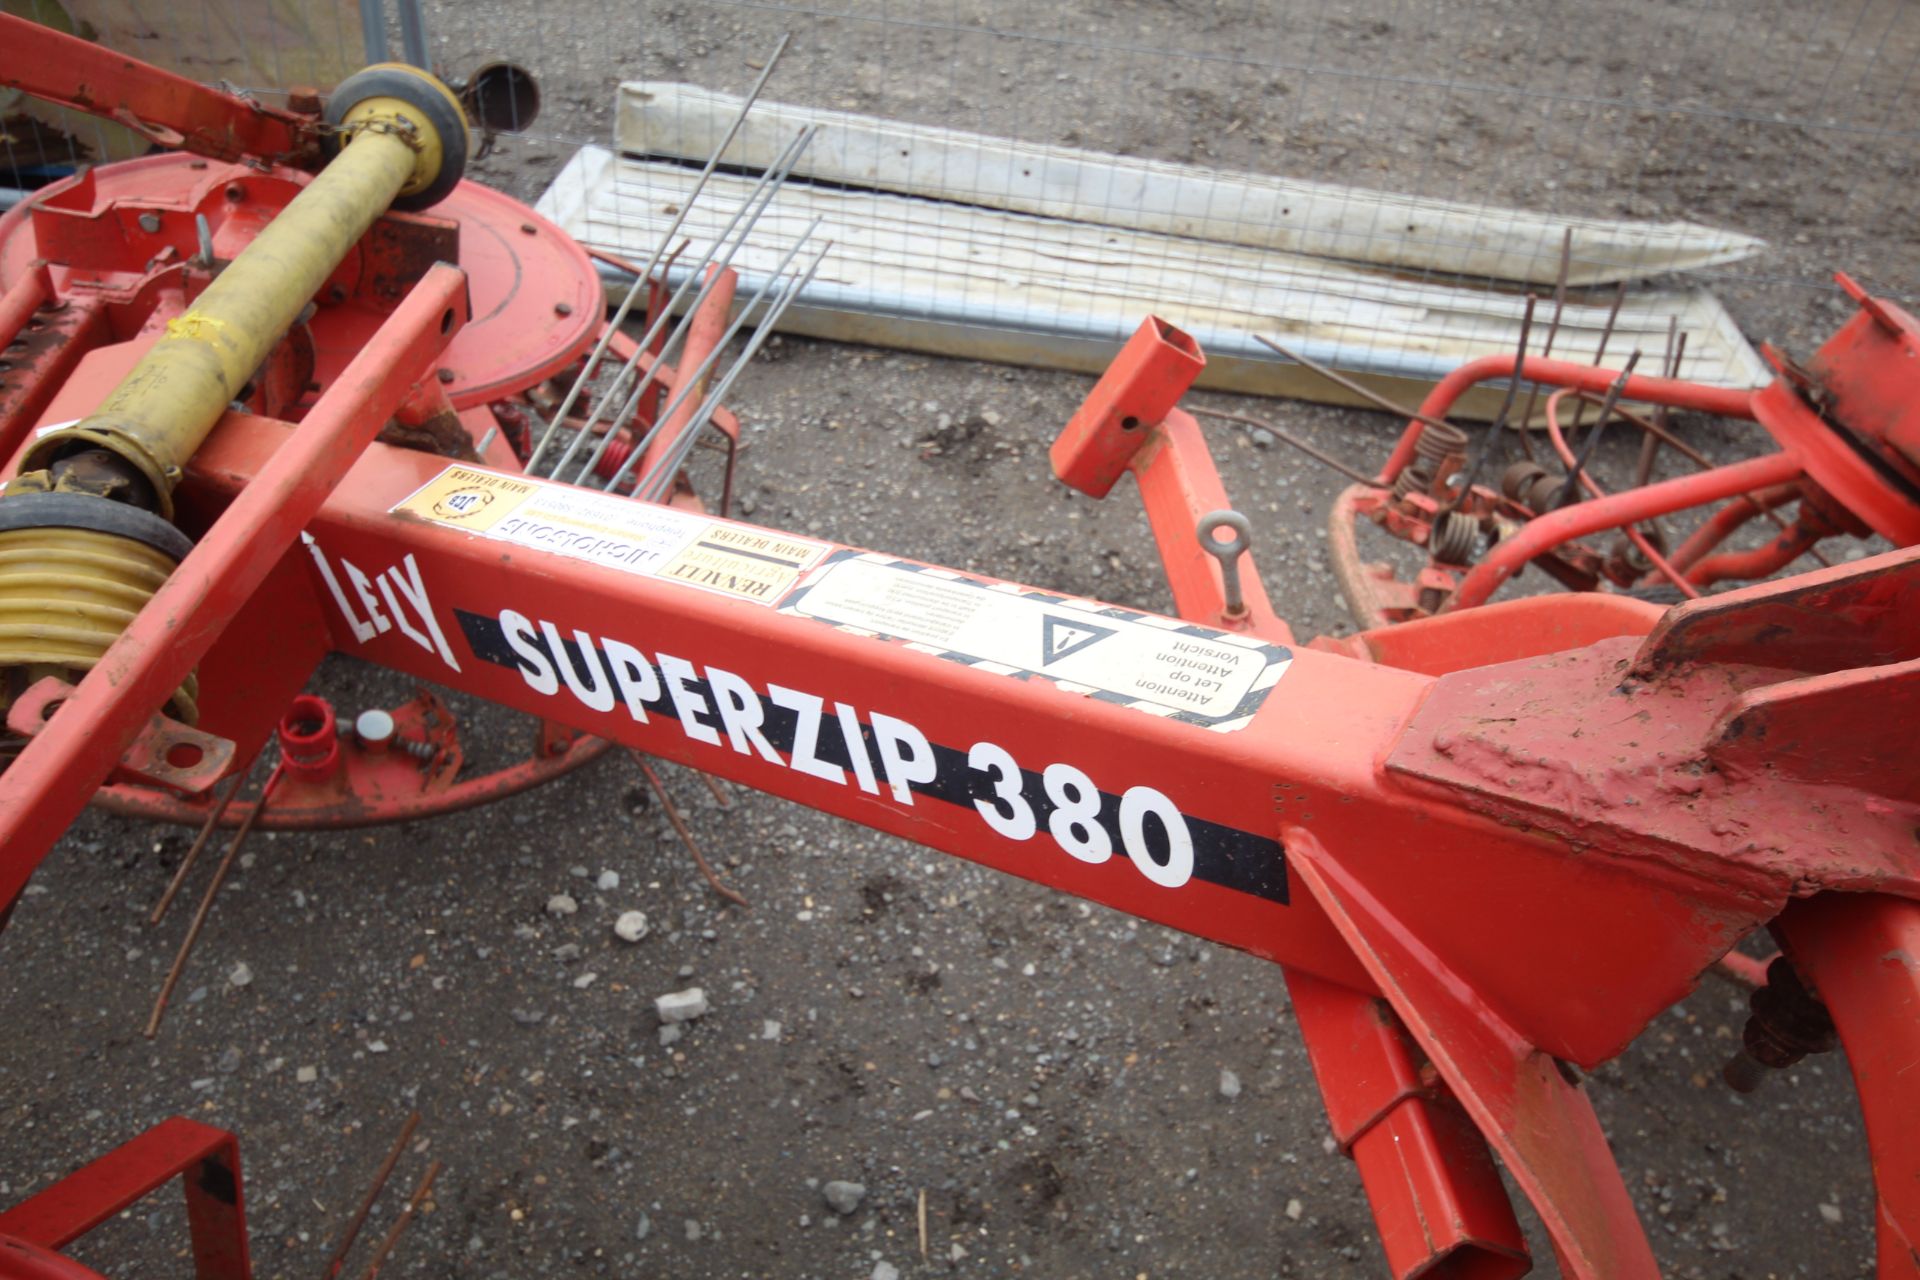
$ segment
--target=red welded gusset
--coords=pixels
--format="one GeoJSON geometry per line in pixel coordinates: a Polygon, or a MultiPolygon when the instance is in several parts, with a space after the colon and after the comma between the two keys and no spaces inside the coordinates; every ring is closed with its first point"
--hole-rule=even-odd
{"type": "Polygon", "coordinates": [[[8,786],[0,792],[0,913],[10,907],[41,860],[111,772],[139,729],[213,644],[233,616],[254,593],[430,363],[465,324],[469,313],[465,274],[442,263],[428,272],[157,592],[8,769],[8,786]]]}
{"type": "Polygon", "coordinates": [[[251,1276],[238,1145],[232,1133],[174,1116],[0,1214],[0,1280],[89,1280],[98,1274],[57,1252],[179,1175],[185,1193],[196,1280],[247,1280],[251,1276]]]}
{"type": "Polygon", "coordinates": [[[1674,551],[1668,560],[1677,568],[1685,570],[1713,551],[1736,531],[1758,516],[1793,501],[1801,495],[1803,489],[1796,482],[1771,487],[1758,493],[1740,495],[1717,510],[1674,551]]]}
{"type": "Polygon", "coordinates": [[[1054,473],[1062,482],[1095,498],[1103,498],[1126,471],[1134,473],[1176,604],[1181,617],[1218,628],[1254,632],[1284,644],[1292,639],[1289,626],[1274,613],[1250,553],[1240,555],[1235,564],[1243,610],[1229,612],[1221,565],[1203,546],[1198,527],[1202,517],[1231,507],[1198,423],[1173,407],[1206,363],[1193,338],[1154,316],[1143,321],[1049,450],[1054,473]]]}
{"type": "Polygon", "coordinates": [[[216,90],[154,66],[134,62],[110,49],[10,15],[0,14],[0,34],[10,54],[0,84],[71,108],[115,120],[155,142],[224,161],[254,157],[276,162],[298,164],[319,158],[319,121],[216,90]]]}
{"type": "MultiPolygon", "coordinates": [[[[1517,376],[1542,384],[1604,394],[1618,378],[1619,372],[1567,361],[1528,357],[1516,375],[1519,356],[1512,354],[1479,358],[1459,367],[1438,382],[1418,407],[1423,416],[1443,418],[1464,393],[1478,383],[1517,376]]],[[[1630,375],[1620,395],[1622,399],[1746,420],[1755,419],[1750,391],[1713,387],[1676,379],[1630,375]]],[[[1409,423],[1382,469],[1380,483],[1389,485],[1412,458],[1422,426],[1418,420],[1409,423]]]]}
{"type": "Polygon", "coordinates": [[[1883,896],[1821,895],[1791,904],[1774,925],[1799,973],[1813,984],[1839,1032],[1856,1085],[1869,1140],[1876,1193],[1876,1248],[1880,1280],[1920,1277],[1920,1104],[1920,974],[1920,902],[1883,896]]]}
{"type": "Polygon", "coordinates": [[[1356,1162],[1378,1227],[1390,1274],[1398,1280],[1501,1280],[1526,1274],[1531,1265],[1524,1239],[1487,1143],[1420,1055],[1402,1024],[1383,999],[1290,969],[1285,972],[1294,1013],[1303,1035],[1336,1141],[1356,1162]]]}
{"type": "Polygon", "coordinates": [[[1540,516],[1500,543],[1468,573],[1442,612],[1450,612],[1479,606],[1535,557],[1575,539],[1789,482],[1802,474],[1800,459],[1794,453],[1781,452],[1575,504],[1540,516]]]}

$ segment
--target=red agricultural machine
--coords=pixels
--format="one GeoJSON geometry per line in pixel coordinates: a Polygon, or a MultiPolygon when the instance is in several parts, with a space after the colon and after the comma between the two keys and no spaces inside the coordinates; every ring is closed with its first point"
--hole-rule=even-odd
{"type": "MultiPolygon", "coordinates": [[[[1437,388],[1381,471],[1343,496],[1335,520],[1371,519],[1428,556],[1410,584],[1335,547],[1363,631],[1301,644],[1271,608],[1194,418],[1176,406],[1205,358],[1184,333],[1149,319],[1052,446],[1059,478],[1098,498],[1131,472],[1144,499],[1180,615],[1175,619],[744,524],[706,511],[683,477],[691,449],[738,435],[719,403],[736,278],[722,255],[665,280],[670,244],[634,272],[641,339],[602,321],[602,290],[587,254],[533,212],[458,177],[468,143],[459,100],[424,72],[383,66],[274,110],[3,17],[13,86],[110,116],[173,149],[53,185],[0,221],[0,705],[0,913],[88,802],[202,826],[343,825],[418,817],[539,783],[616,745],[678,762],[1276,961],[1285,976],[1338,1142],[1358,1164],[1394,1276],[1520,1276],[1531,1262],[1493,1156],[1534,1205],[1567,1276],[1650,1277],[1657,1265],[1580,1081],[1761,928],[1782,948],[1756,981],[1736,1085],[1840,1043],[1853,1069],[1873,1153],[1880,1276],[1920,1274],[1920,778],[1911,726],[1920,708],[1920,552],[1908,549],[1709,595],[1729,578],[1762,578],[1829,536],[1879,534],[1903,549],[1920,540],[1920,332],[1905,312],[1855,290],[1861,311],[1813,358],[1751,395],[1518,355],[1469,366],[1437,388]],[[433,696],[341,725],[305,684],[334,650],[526,713],[539,723],[524,762],[465,779],[457,725],[433,696]],[[1589,473],[1591,438],[1621,421],[1682,452],[1661,405],[1758,420],[1779,447],[1768,456],[1606,494],[1589,473]],[[1558,456],[1481,484],[1488,450],[1444,418],[1462,388],[1486,378],[1546,387],[1558,456]],[[1576,590],[1490,604],[1495,589],[1531,564],[1576,590]],[[1669,550],[1647,522],[1712,504],[1701,531],[1669,550]],[[1717,549],[1740,524],[1767,517],[1782,528],[1759,550],[1717,549]],[[1583,398],[1599,408],[1578,451],[1555,415],[1583,398]],[[276,763],[258,801],[237,803],[238,782],[263,751],[276,763]],[[1659,585],[1688,599],[1673,609],[1628,593],[1659,585]]],[[[248,1276],[238,1155],[229,1136],[175,1120],[0,1215],[0,1276],[90,1276],[55,1250],[174,1174],[185,1174],[198,1276],[248,1276]]],[[[764,321],[804,283],[797,271],[744,306],[764,321]]]]}

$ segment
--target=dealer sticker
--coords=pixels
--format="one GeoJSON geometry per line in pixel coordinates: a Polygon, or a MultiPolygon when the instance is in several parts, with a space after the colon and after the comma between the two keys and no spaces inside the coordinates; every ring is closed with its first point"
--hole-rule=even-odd
{"type": "Polygon", "coordinates": [[[665,578],[735,598],[771,605],[830,550],[827,544],[572,486],[462,466],[451,466],[391,510],[500,541],[638,575],[665,578]]]}

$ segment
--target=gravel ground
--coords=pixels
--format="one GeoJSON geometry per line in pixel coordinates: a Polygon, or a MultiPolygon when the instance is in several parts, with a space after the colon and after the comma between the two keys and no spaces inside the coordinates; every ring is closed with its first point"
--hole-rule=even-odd
{"type": "MultiPolygon", "coordinates": [[[[386,1275],[920,1276],[1379,1276],[1378,1245],[1352,1165],[1328,1148],[1326,1126],[1279,978],[1269,965],[758,795],[720,808],[691,774],[665,771],[700,838],[753,909],[728,908],[705,887],[630,764],[611,758],[540,792],[427,826],[256,839],[214,915],[161,1038],[138,1034],[184,921],[149,930],[143,916],[187,846],[184,834],[88,814],[45,865],[0,946],[0,1202],[11,1202],[167,1114],[189,1114],[241,1133],[259,1275],[317,1275],[335,1231],[410,1109],[424,1120],[371,1234],[430,1159],[446,1162],[432,1200],[386,1275]],[[663,1025],[655,997],[699,986],[711,1009],[696,1020],[663,1025]],[[650,931],[631,944],[614,935],[616,919],[639,910],[650,931]]],[[[1050,480],[1044,449],[1090,383],[1081,377],[783,340],[737,385],[733,404],[749,426],[742,508],[754,521],[1148,608],[1171,607],[1132,489],[1093,505],[1050,480]]],[[[949,51],[1029,16],[961,2],[927,25],[818,21],[791,54],[800,86],[841,85],[865,109],[1176,158],[1395,180],[1441,195],[1448,175],[1500,138],[1493,121],[1448,121],[1433,156],[1373,147],[1368,123],[1414,107],[1381,87],[1358,121],[1351,100],[1271,91],[1284,75],[1061,43],[1111,29],[1146,49],[1274,48],[1288,19],[1201,6],[1067,4],[1037,18],[1054,42],[992,44],[1034,101],[980,93],[949,51]]],[[[1871,1180],[1844,1062],[1815,1060],[1742,1100],[1715,1079],[1742,1020],[1734,992],[1708,984],[1588,1081],[1662,1265],[1676,1277],[1845,1276],[1870,1273],[1871,1180]]],[[[1720,141],[1634,125],[1638,159],[1600,148],[1581,120],[1545,117],[1483,186],[1496,198],[1647,216],[1717,216],[1783,246],[1760,270],[1720,285],[1748,331],[1804,348],[1843,313],[1792,281],[1837,260],[1912,279],[1913,222],[1887,240],[1860,238],[1868,213],[1817,223],[1853,166],[1894,178],[1912,161],[1863,139],[1794,158],[1801,179],[1753,194],[1753,175],[1784,169],[1793,134],[1728,121],[1720,141]],[[1646,146],[1673,153],[1670,176],[1644,181],[1646,146]]],[[[550,112],[541,139],[505,141],[482,174],[522,196],[533,196],[576,141],[603,136],[615,72],[678,76],[738,91],[784,16],[748,6],[659,3],[611,18],[571,0],[550,6],[429,6],[449,62],[514,53],[542,74],[550,112]]],[[[1336,480],[1234,428],[1212,437],[1229,493],[1253,517],[1268,590],[1303,637],[1346,628],[1320,532],[1336,480]]],[[[1509,62],[1519,4],[1490,5],[1471,44],[1437,7],[1381,2],[1325,7],[1311,59],[1334,66],[1375,42],[1402,56],[1446,32],[1446,55],[1485,79],[1509,62]]],[[[166,1195],[105,1226],[79,1253],[114,1276],[177,1270],[183,1215],[166,1195]]],[[[1377,415],[1212,397],[1208,403],[1261,412],[1356,462],[1380,456],[1395,428],[1377,415]]],[[[1627,47],[1580,72],[1599,82],[1656,64],[1678,5],[1619,4],[1609,28],[1627,47]]],[[[407,696],[390,677],[335,659],[319,684],[346,711],[407,696]]],[[[482,750],[503,750],[522,722],[454,699],[482,750]]],[[[1729,56],[1704,96],[1785,93],[1729,56]]],[[[1721,459],[1756,446],[1743,431],[1691,422],[1690,439],[1721,459]]],[[[1889,19],[1888,48],[1915,36],[1889,19]]]]}

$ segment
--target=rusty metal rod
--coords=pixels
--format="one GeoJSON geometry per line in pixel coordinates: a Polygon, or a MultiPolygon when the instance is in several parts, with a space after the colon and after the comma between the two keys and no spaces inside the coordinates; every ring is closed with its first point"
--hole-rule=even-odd
{"type": "Polygon", "coordinates": [[[335,1280],[344,1268],[345,1261],[378,1196],[384,1188],[420,1121],[420,1114],[416,1111],[409,1115],[400,1132],[377,1170],[373,1180],[357,1210],[348,1223],[322,1275],[322,1280],[335,1280]]]}
{"type": "MultiPolygon", "coordinates": [[[[1618,282],[1598,343],[1592,363],[1596,368],[1604,366],[1605,354],[1615,328],[1626,290],[1626,280],[1618,282]]],[[[1662,373],[1668,377],[1674,376],[1669,366],[1672,355],[1672,344],[1677,318],[1669,316],[1667,359],[1662,361],[1662,373]]],[[[1569,431],[1577,431],[1582,426],[1586,402],[1582,400],[1575,405],[1575,413],[1569,431]]]]}
{"type": "Polygon", "coordinates": [[[710,886],[718,895],[746,909],[750,909],[750,905],[744,897],[723,882],[708,862],[668,791],[646,756],[637,750],[629,748],[629,753],[639,766],[650,787],[659,798],[671,824],[710,886]]]}
{"type": "Polygon", "coordinates": [[[1636,348],[1629,356],[1621,372],[1610,385],[1600,407],[1596,424],[1572,466],[1570,473],[1548,506],[1548,510],[1555,510],[1567,503],[1579,485],[1581,476],[1596,450],[1617,401],[1631,377],[1642,353],[1636,348]]]}
{"type": "MultiPolygon", "coordinates": [[[[1558,406],[1569,394],[1568,389],[1560,389],[1549,397],[1546,404],[1547,426],[1555,448],[1570,469],[1570,479],[1576,479],[1596,500],[1607,496],[1603,488],[1584,467],[1585,457],[1576,459],[1558,421],[1558,406]]],[[[1688,599],[1697,599],[1702,593],[1654,544],[1636,523],[1627,523],[1620,529],[1654,568],[1688,599]]],[[[1601,419],[1596,424],[1591,441],[1610,418],[1604,406],[1601,419]]],[[[1628,374],[1622,373],[1622,384],[1628,374]]]]}
{"type": "Polygon", "coordinates": [[[257,751],[255,757],[235,775],[226,793],[214,806],[149,917],[149,926],[157,926],[163,919],[171,904],[183,886],[186,878],[233,800],[237,797],[259,756],[257,751]]]}
{"type": "Polygon", "coordinates": [[[1252,426],[1267,431],[1286,444],[1345,477],[1364,485],[1374,486],[1374,479],[1351,467],[1271,422],[1254,416],[1207,408],[1188,406],[1187,411],[1196,415],[1216,418],[1252,426]]]}
{"type": "Polygon", "coordinates": [[[374,1280],[407,1228],[418,1214],[443,1166],[442,1161],[434,1160],[426,1169],[420,1181],[376,1250],[367,1267],[361,1274],[361,1280],[374,1280]]]}
{"type": "Polygon", "coordinates": [[[155,1038],[173,992],[182,976],[192,949],[209,915],[215,899],[256,820],[267,804],[284,771],[284,763],[277,764],[264,785],[259,801],[250,809],[231,842],[203,896],[156,1000],[143,1034],[148,1041],[155,1038]]]}
{"type": "Polygon", "coordinates": [[[1269,348],[1387,412],[1431,426],[1437,426],[1446,430],[1457,430],[1452,425],[1416,410],[1407,408],[1349,378],[1335,370],[1299,353],[1264,335],[1256,334],[1255,339],[1269,348]]]}
{"type": "MultiPolygon", "coordinates": [[[[1518,376],[1510,378],[1498,413],[1478,439],[1466,466],[1463,480],[1441,514],[1450,514],[1459,508],[1472,491],[1495,441],[1505,429],[1518,390],[1519,380],[1518,376]]],[[[1526,296],[1517,346],[1516,372],[1523,368],[1537,301],[1537,296],[1530,292],[1526,296]]],[[[1445,477],[1435,477],[1444,483],[1445,477]]]]}
{"type": "MultiPolygon", "coordinates": [[[[1554,310],[1542,348],[1541,356],[1543,360],[1550,358],[1563,317],[1571,259],[1572,227],[1567,227],[1564,232],[1559,266],[1555,283],[1554,310]]],[[[1531,422],[1540,387],[1539,382],[1530,383],[1528,397],[1520,418],[1523,433],[1531,422]]]]}
{"type": "MultiPolygon", "coordinates": [[[[1685,335],[1678,332],[1677,317],[1670,317],[1665,355],[1662,364],[1663,376],[1676,379],[1685,343],[1685,335]]],[[[1643,485],[1649,483],[1661,444],[1661,440],[1650,433],[1642,439],[1640,454],[1636,466],[1635,485],[1643,485]]],[[[1664,428],[1669,420],[1668,407],[1663,404],[1655,407],[1653,419],[1664,428]]]]}

